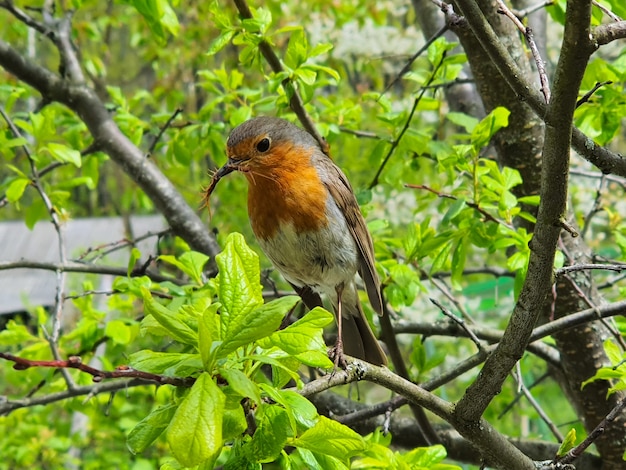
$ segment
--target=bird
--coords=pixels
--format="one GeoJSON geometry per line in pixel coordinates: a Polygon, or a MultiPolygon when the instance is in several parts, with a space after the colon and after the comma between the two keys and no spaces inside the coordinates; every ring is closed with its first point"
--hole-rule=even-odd
{"type": "Polygon", "coordinates": [[[378,315],[383,315],[383,302],[379,278],[375,266],[373,243],[351,186],[345,174],[322,149],[318,141],[307,131],[282,118],[261,116],[246,121],[233,129],[226,142],[227,162],[214,174],[210,185],[205,192],[205,203],[221,178],[234,171],[244,173],[248,183],[248,213],[251,226],[261,248],[277,270],[292,286],[309,309],[322,305],[321,295],[329,298],[335,311],[338,333],[335,345],[328,353],[336,368],[340,365],[345,366],[344,353],[377,365],[387,365],[387,359],[364,314],[358,295],[356,276],[358,272],[363,281],[371,305],[378,315]]]}

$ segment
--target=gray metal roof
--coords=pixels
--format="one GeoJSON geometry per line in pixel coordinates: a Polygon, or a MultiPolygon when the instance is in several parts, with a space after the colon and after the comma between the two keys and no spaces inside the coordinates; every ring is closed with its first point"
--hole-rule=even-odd
{"type": "MultiPolygon", "coordinates": [[[[168,227],[162,216],[132,216],[129,221],[130,234],[126,229],[122,218],[98,218],[76,219],[66,222],[63,227],[67,260],[76,260],[88,250],[127,239],[140,237],[145,234],[160,232],[168,227]]],[[[32,231],[27,228],[23,221],[0,222],[0,262],[25,260],[52,263],[59,263],[59,246],[57,234],[51,222],[38,222],[32,231]]],[[[38,305],[53,306],[56,292],[56,273],[52,271],[20,268],[18,269],[0,270],[0,287],[3,295],[0,299],[0,315],[12,312],[28,310],[38,305]]],[[[115,251],[96,261],[97,264],[126,267],[131,247],[127,247],[115,251]]],[[[143,259],[156,254],[157,236],[142,241],[137,244],[143,259]]],[[[73,288],[79,290],[85,275],[81,273],[68,273],[66,293],[73,288]]],[[[85,259],[94,259],[93,255],[85,259]]]]}

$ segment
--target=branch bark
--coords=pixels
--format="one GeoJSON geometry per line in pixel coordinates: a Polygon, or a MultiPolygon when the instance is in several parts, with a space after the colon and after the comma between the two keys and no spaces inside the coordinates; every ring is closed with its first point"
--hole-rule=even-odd
{"type": "MultiPolygon", "coordinates": [[[[551,102],[547,105],[545,118],[546,126],[545,143],[542,158],[541,185],[541,197],[526,280],[504,335],[497,349],[487,360],[480,374],[456,406],[455,413],[458,419],[469,426],[476,423],[490,402],[500,391],[503,383],[512,368],[521,357],[542,309],[546,297],[553,282],[554,257],[561,228],[560,222],[565,215],[572,124],[579,86],[591,51],[588,44],[591,9],[590,1],[576,5],[570,0],[568,4],[562,50],[557,67],[551,102]]],[[[458,0],[459,7],[483,46],[493,38],[484,36],[487,29],[493,33],[478,5],[471,0],[458,0]]]]}

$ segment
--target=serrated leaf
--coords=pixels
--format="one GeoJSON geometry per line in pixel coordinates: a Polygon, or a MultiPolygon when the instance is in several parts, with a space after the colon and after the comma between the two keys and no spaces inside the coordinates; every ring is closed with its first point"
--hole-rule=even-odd
{"type": "Polygon", "coordinates": [[[168,404],[156,408],[147,416],[138,423],[135,426],[129,433],[127,437],[127,447],[134,455],[142,452],[150,446],[162,433],[167,427],[172,419],[177,408],[177,404],[168,404]]]}
{"type": "Polygon", "coordinates": [[[289,445],[310,450],[315,452],[333,457],[346,462],[352,457],[364,451],[366,447],[363,438],[357,433],[346,426],[321,415],[316,425],[306,431],[299,437],[290,441],[289,445]]]}
{"type": "Polygon", "coordinates": [[[323,327],[333,322],[334,316],[322,308],[316,307],[290,326],[274,333],[265,341],[260,344],[268,348],[273,345],[292,355],[296,356],[309,366],[327,368],[332,367],[332,363],[328,358],[326,351],[326,346],[323,337],[323,327]],[[321,354],[313,355],[305,353],[317,351],[321,354]]]}
{"type": "Polygon", "coordinates": [[[178,407],[167,430],[167,440],[174,455],[179,462],[187,467],[191,467],[214,457],[219,454],[223,446],[222,437],[222,415],[224,410],[225,396],[208,373],[202,373],[178,407]]]}
{"type": "Polygon", "coordinates": [[[576,446],[576,431],[573,427],[567,434],[563,440],[557,452],[557,457],[561,457],[565,455],[572,449],[576,446]]]}
{"type": "Polygon", "coordinates": [[[178,317],[177,313],[162,305],[153,299],[148,289],[142,286],[141,290],[144,303],[144,307],[146,315],[151,315],[164,327],[173,338],[183,343],[196,346],[198,337],[196,332],[194,331],[178,317]]]}
{"type": "Polygon", "coordinates": [[[17,323],[13,320],[9,320],[4,329],[0,331],[0,345],[12,345],[23,344],[29,341],[35,340],[40,341],[39,337],[32,335],[26,326],[17,323]]]}
{"type": "Polygon", "coordinates": [[[222,344],[220,347],[220,354],[225,355],[235,350],[239,347],[253,342],[268,336],[278,329],[286,313],[299,301],[299,297],[295,296],[286,296],[274,300],[253,310],[237,315],[230,315],[228,325],[222,328],[222,344]]]}
{"type": "Polygon", "coordinates": [[[218,296],[223,307],[222,318],[222,325],[223,331],[231,331],[230,323],[236,316],[244,315],[263,303],[262,290],[260,283],[260,272],[258,255],[248,247],[242,235],[238,233],[232,233],[228,237],[223,251],[215,257],[219,270],[218,279],[219,283],[218,296]]]}

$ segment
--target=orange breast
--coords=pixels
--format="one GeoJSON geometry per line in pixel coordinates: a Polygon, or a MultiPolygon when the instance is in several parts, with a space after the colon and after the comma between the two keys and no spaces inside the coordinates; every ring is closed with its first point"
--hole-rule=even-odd
{"type": "Polygon", "coordinates": [[[262,161],[250,166],[245,174],[249,182],[248,205],[249,216],[254,233],[259,238],[266,240],[274,237],[282,224],[292,223],[297,233],[316,230],[327,224],[325,213],[327,192],[316,171],[310,162],[310,156],[313,150],[286,144],[282,144],[272,149],[272,153],[263,157],[262,161]]]}

